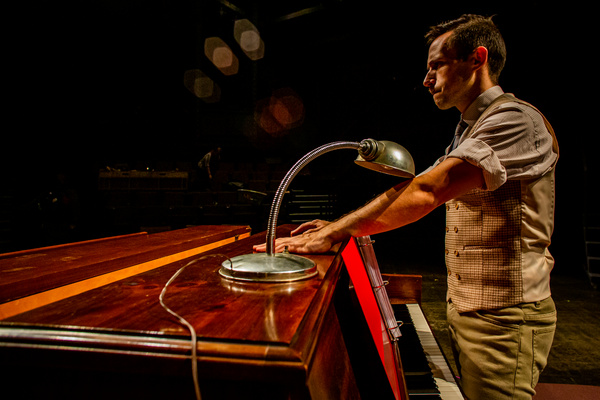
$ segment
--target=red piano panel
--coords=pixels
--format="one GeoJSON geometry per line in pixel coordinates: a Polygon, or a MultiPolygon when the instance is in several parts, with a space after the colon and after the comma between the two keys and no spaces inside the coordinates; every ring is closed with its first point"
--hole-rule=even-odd
{"type": "Polygon", "coordinates": [[[400,400],[404,398],[399,371],[398,361],[396,357],[396,350],[391,340],[383,317],[374,294],[372,285],[366,270],[365,264],[356,244],[355,239],[349,241],[342,253],[343,259],[353,284],[355,291],[368,324],[371,334],[379,353],[380,358],[388,377],[389,382],[396,398],[400,400]]]}

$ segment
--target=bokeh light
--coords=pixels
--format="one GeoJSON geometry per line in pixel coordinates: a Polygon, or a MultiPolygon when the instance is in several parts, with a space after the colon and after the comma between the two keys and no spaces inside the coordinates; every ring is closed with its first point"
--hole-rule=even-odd
{"type": "Polygon", "coordinates": [[[302,99],[290,88],[279,89],[273,92],[270,98],[258,101],[255,112],[255,120],[262,129],[271,135],[276,137],[285,135],[290,130],[299,126],[304,122],[305,110],[302,99]]]}
{"type": "Polygon", "coordinates": [[[220,99],[221,91],[218,85],[209,77],[200,70],[198,68],[185,71],[184,76],[184,86],[197,97],[208,103],[218,102],[220,99]]]}
{"type": "Polygon", "coordinates": [[[208,37],[205,41],[204,49],[206,57],[226,76],[237,74],[239,67],[239,61],[228,45],[219,37],[208,37]]]}
{"type": "Polygon", "coordinates": [[[265,49],[264,43],[257,28],[247,19],[243,19],[239,20],[236,20],[234,24],[234,38],[244,53],[252,60],[258,60],[263,58],[265,49]]]}

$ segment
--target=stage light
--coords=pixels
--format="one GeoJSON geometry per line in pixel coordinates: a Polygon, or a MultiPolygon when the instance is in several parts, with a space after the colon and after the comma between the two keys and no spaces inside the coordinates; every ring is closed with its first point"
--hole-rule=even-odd
{"type": "Polygon", "coordinates": [[[256,106],[255,113],[255,120],[262,129],[274,137],[282,136],[291,129],[299,127],[304,122],[305,112],[304,103],[297,93],[289,88],[274,90],[270,98],[259,101],[256,106]]]}
{"type": "Polygon", "coordinates": [[[193,94],[197,97],[208,103],[219,102],[221,91],[219,86],[209,77],[200,70],[198,68],[185,71],[184,76],[184,86],[193,94]]]}
{"type": "Polygon", "coordinates": [[[205,40],[204,49],[206,57],[226,76],[237,74],[239,67],[239,61],[228,45],[219,37],[210,37],[205,40]]]}
{"type": "Polygon", "coordinates": [[[264,56],[265,48],[264,43],[257,28],[247,19],[236,20],[234,24],[234,38],[248,58],[255,61],[263,58],[264,56]]]}

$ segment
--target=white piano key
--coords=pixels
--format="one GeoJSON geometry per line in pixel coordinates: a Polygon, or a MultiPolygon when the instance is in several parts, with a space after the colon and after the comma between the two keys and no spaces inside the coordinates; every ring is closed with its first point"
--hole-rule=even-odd
{"type": "Polygon", "coordinates": [[[442,399],[445,400],[465,400],[459,388],[440,348],[419,305],[417,304],[407,304],[407,308],[411,316],[413,323],[429,364],[442,399]]]}
{"type": "Polygon", "coordinates": [[[454,384],[439,378],[435,378],[435,380],[443,400],[464,400],[464,398],[458,387],[455,382],[454,384]]]}

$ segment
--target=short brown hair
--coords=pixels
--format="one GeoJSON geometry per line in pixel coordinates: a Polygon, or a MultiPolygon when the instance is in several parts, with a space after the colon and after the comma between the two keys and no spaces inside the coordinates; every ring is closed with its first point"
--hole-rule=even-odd
{"type": "Polygon", "coordinates": [[[435,26],[430,27],[429,31],[425,36],[428,46],[438,37],[448,32],[453,32],[446,42],[447,47],[456,51],[457,58],[464,60],[479,46],[485,47],[488,51],[488,61],[490,77],[494,83],[498,83],[499,77],[501,72],[504,67],[506,59],[506,49],[504,40],[499,30],[492,20],[492,17],[487,17],[471,14],[465,14],[457,19],[444,22],[435,26]]]}

